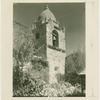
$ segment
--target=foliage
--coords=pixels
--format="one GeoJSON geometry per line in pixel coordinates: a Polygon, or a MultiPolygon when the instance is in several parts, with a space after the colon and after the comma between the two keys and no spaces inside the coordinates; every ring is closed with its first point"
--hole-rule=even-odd
{"type": "MultiPolygon", "coordinates": [[[[75,52],[66,57],[66,61],[65,72],[65,79],[66,81],[72,83],[70,84],[74,85],[78,83],[81,85],[82,91],[82,93],[85,89],[85,73],[81,74],[79,74],[85,70],[85,54],[83,52],[79,51],[78,51],[76,52],[75,52]]],[[[78,93],[81,95],[83,94],[78,93]]],[[[75,93],[74,94],[75,96],[75,93]]]]}
{"type": "MultiPolygon", "coordinates": [[[[72,83],[73,84],[78,83],[76,82],[80,81],[80,79],[79,74],[83,71],[85,70],[85,57],[84,53],[80,52],[82,51],[79,51],[75,52],[66,57],[66,61],[65,70],[65,80],[66,80],[72,83]]],[[[85,84],[85,81],[84,82],[85,84]]]]}
{"type": "MultiPolygon", "coordinates": [[[[64,78],[64,76],[61,76],[59,73],[57,76],[59,83],[51,84],[50,84],[43,80],[47,80],[48,82],[48,77],[47,75],[49,70],[48,67],[48,62],[44,60],[46,59],[35,58],[32,56],[34,56],[36,52],[35,51],[35,44],[32,43],[36,43],[32,40],[34,40],[34,36],[33,35],[26,27],[20,28],[16,27],[18,28],[14,28],[14,33],[13,56],[13,96],[17,97],[28,96],[48,96],[52,97],[53,96],[60,96],[58,97],[67,96],[71,96],[81,94],[81,90],[79,86],[76,86],[70,83],[71,82],[66,82],[62,81],[64,78]],[[16,29],[18,30],[15,30],[16,29]]],[[[77,73],[78,72],[82,71],[84,69],[84,65],[83,56],[80,56],[80,53],[77,53],[73,54],[69,57],[66,58],[66,73],[73,72],[77,73]]]]}
{"type": "MultiPolygon", "coordinates": [[[[50,84],[46,82],[41,78],[39,76],[39,78],[31,76],[30,72],[26,72],[24,73],[22,69],[20,67],[16,66],[15,68],[14,66],[14,75],[13,82],[14,80],[13,87],[14,85],[13,90],[13,96],[22,96],[20,97],[27,96],[37,96],[35,97],[43,96],[48,97],[46,96],[53,97],[59,96],[60,97],[65,96],[69,96],[74,94],[81,93],[77,87],[73,86],[68,82],[60,81],[59,83],[51,84],[50,84]]],[[[32,71],[31,73],[33,73],[32,71]]]]}
{"type": "Polygon", "coordinates": [[[21,70],[19,65],[17,65],[13,67],[13,87],[15,90],[19,88],[22,84],[22,80],[23,74],[22,70],[21,70]]]}
{"type": "Polygon", "coordinates": [[[13,45],[13,57],[14,57],[18,60],[20,60],[18,61],[22,63],[25,62],[29,62],[30,61],[32,57],[35,52],[34,35],[30,30],[29,28],[17,22],[14,22],[14,30],[13,34],[14,32],[13,36],[14,34],[13,45]]]}
{"type": "Polygon", "coordinates": [[[66,70],[65,68],[66,73],[77,73],[77,74],[83,71],[84,69],[85,71],[85,54],[80,51],[76,51],[78,52],[75,52],[66,57],[66,65],[65,66],[66,70]]]}
{"type": "Polygon", "coordinates": [[[48,68],[48,63],[45,59],[41,58],[40,58],[36,57],[38,58],[33,58],[31,61],[32,64],[34,69],[38,70],[39,71],[46,68],[47,66],[48,68]]]}

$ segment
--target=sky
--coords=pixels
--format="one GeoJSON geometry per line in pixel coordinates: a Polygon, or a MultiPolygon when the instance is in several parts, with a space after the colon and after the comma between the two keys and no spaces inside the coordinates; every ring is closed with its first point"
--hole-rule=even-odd
{"type": "MultiPolygon", "coordinates": [[[[73,52],[77,50],[81,50],[81,51],[85,52],[85,4],[83,3],[48,3],[48,6],[49,8],[55,16],[58,21],[59,21],[62,26],[65,26],[66,31],[65,35],[66,33],[66,54],[68,55],[73,52]]],[[[46,5],[46,3],[15,3],[13,6],[13,20],[17,20],[16,21],[29,27],[30,27],[33,21],[41,14],[44,9],[46,5]]]]}

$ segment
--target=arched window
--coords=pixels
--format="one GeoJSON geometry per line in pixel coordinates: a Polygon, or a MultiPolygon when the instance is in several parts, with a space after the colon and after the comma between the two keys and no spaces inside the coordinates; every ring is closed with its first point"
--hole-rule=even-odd
{"type": "Polygon", "coordinates": [[[59,45],[59,41],[58,32],[55,30],[53,30],[52,33],[52,39],[53,45],[54,47],[58,47],[59,45]]]}

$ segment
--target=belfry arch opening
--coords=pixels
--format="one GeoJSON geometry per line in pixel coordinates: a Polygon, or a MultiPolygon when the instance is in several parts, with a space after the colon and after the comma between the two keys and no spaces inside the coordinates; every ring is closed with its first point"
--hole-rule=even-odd
{"type": "Polygon", "coordinates": [[[59,47],[59,39],[58,32],[55,30],[53,30],[52,33],[52,42],[54,47],[59,47]]]}

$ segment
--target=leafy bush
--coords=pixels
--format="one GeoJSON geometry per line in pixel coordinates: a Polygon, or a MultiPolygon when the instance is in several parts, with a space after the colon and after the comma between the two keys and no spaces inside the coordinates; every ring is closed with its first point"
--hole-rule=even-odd
{"type": "MultiPolygon", "coordinates": [[[[63,82],[52,84],[47,83],[41,79],[35,79],[31,77],[28,73],[24,73],[22,77],[20,77],[20,80],[21,82],[17,83],[18,86],[19,87],[15,89],[15,87],[13,92],[14,94],[12,95],[17,96],[22,96],[20,97],[25,96],[37,96],[35,97],[43,96],[48,97],[46,96],[53,97],[60,96],[58,97],[73,95],[73,93],[77,93],[76,89],[79,89],[73,86],[69,83],[67,82],[63,82]],[[21,83],[21,85],[18,85],[19,83],[21,83]]],[[[19,78],[18,76],[17,78],[19,78]]]]}
{"type": "Polygon", "coordinates": [[[59,81],[58,83],[52,84],[47,83],[46,80],[48,80],[48,65],[47,61],[44,61],[46,60],[36,58],[36,59],[31,60],[31,62],[30,63],[22,64],[21,62],[21,64],[15,59],[14,58],[14,62],[13,77],[14,75],[13,80],[13,96],[19,96],[17,97],[22,96],[20,97],[25,96],[34,96],[32,97],[37,96],[35,97],[43,96],[48,97],[46,96],[53,97],[59,96],[57,97],[71,96],[76,95],[81,93],[81,86],[80,88],[71,84],[68,82],[64,82],[64,76],[63,76],[59,74],[58,73],[57,77],[59,81]],[[26,68],[27,71],[23,70],[26,68]]]}
{"type": "Polygon", "coordinates": [[[67,74],[72,73],[77,73],[77,74],[85,70],[85,54],[80,51],[76,51],[78,52],[75,52],[66,57],[66,61],[65,70],[66,74],[69,73],[67,74]]]}

